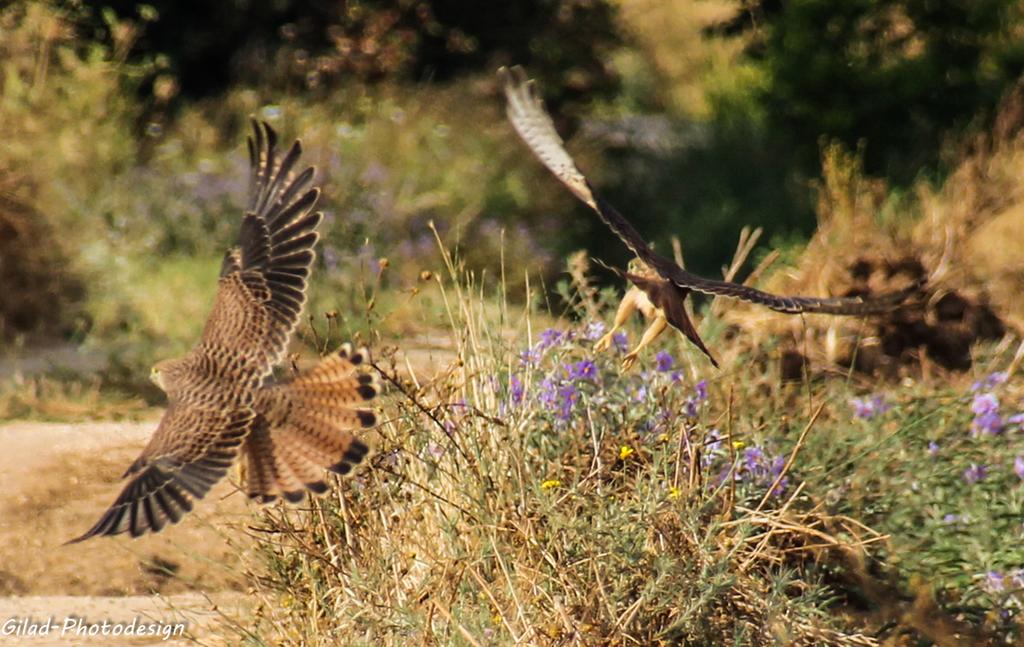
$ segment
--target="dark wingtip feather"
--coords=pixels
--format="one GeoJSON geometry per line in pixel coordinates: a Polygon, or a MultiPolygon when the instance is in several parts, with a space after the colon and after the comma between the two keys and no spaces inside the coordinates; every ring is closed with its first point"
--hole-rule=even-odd
{"type": "Polygon", "coordinates": [[[107,519],[106,514],[98,523],[81,535],[63,543],[62,546],[67,546],[83,542],[93,537],[105,534],[101,530],[107,519]]]}
{"type": "Polygon", "coordinates": [[[353,465],[345,460],[342,460],[335,464],[328,467],[329,470],[333,472],[342,476],[346,476],[351,472],[353,465]]]}
{"type": "Polygon", "coordinates": [[[354,365],[361,365],[366,361],[367,357],[367,350],[361,348],[352,353],[348,360],[354,365]]]}
{"type": "Polygon", "coordinates": [[[284,499],[290,503],[295,504],[299,503],[303,501],[305,497],[305,490],[300,490],[298,491],[288,492],[284,492],[283,495],[284,499]]]}
{"type": "Polygon", "coordinates": [[[266,121],[260,121],[261,124],[266,133],[268,151],[273,151],[276,147],[278,137],[276,132],[272,126],[266,121]]]}
{"type": "Polygon", "coordinates": [[[361,463],[369,452],[369,447],[364,443],[357,439],[353,439],[352,443],[347,448],[338,462],[328,468],[329,470],[342,476],[346,476],[352,472],[354,465],[361,463]]]}
{"type": "Polygon", "coordinates": [[[361,461],[369,452],[369,446],[357,439],[354,439],[346,451],[344,456],[356,462],[361,461]]]}
{"type": "Polygon", "coordinates": [[[356,413],[361,425],[365,428],[373,427],[377,422],[377,415],[372,411],[364,409],[358,409],[356,413]]]}

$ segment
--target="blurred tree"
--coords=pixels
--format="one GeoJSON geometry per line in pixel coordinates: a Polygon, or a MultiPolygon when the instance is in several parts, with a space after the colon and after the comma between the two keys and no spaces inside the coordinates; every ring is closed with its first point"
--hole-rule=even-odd
{"type": "Polygon", "coordinates": [[[610,51],[619,44],[610,0],[525,0],[508,3],[482,3],[469,0],[340,0],[311,3],[294,0],[230,0],[218,3],[201,0],[152,0],[148,5],[126,0],[80,0],[90,11],[80,27],[92,38],[112,40],[110,12],[122,19],[132,18],[148,22],[127,54],[130,58],[158,60],[165,73],[175,77],[184,98],[198,98],[218,94],[234,82],[301,90],[329,89],[346,77],[371,82],[387,79],[408,81],[447,80],[466,72],[487,71],[500,64],[523,63],[550,88],[560,88],[553,101],[606,95],[617,89],[614,76],[604,62],[610,51]]]}
{"type": "Polygon", "coordinates": [[[745,1],[734,19],[713,28],[712,33],[749,37],[746,53],[765,72],[766,84],[757,92],[771,124],[793,136],[806,169],[818,163],[819,137],[837,138],[852,147],[864,139],[867,171],[908,182],[923,167],[935,167],[944,139],[973,125],[981,126],[991,119],[1000,98],[1024,73],[1024,5],[1008,0],[810,0],[757,0],[745,1]]]}

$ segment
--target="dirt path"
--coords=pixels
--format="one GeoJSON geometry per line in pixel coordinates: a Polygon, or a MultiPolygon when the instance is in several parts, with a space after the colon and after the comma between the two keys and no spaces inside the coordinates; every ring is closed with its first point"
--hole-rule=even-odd
{"type": "Polygon", "coordinates": [[[185,619],[190,635],[204,636],[221,615],[210,611],[212,602],[195,591],[204,591],[229,614],[244,606],[245,597],[236,592],[242,587],[242,566],[248,547],[245,536],[236,529],[250,522],[252,511],[231,484],[223,481],[174,531],[135,540],[103,538],[65,547],[62,543],[86,530],[115,498],[120,486],[120,475],[151,435],[156,420],[130,423],[84,423],[80,424],[16,423],[0,425],[0,605],[0,644],[50,645],[59,644],[119,645],[164,642],[162,636],[131,638],[107,636],[59,635],[67,618],[82,617],[87,623],[129,622],[134,618],[172,622],[185,619]],[[52,617],[58,626],[46,636],[8,635],[20,620],[44,621],[52,617]]]}

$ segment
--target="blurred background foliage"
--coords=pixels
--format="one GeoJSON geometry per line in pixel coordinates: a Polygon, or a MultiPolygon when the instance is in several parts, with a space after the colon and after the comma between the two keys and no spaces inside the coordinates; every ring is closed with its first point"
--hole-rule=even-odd
{"type": "MultiPolygon", "coordinates": [[[[424,270],[437,270],[436,233],[469,267],[495,275],[504,271],[515,299],[527,280],[552,287],[570,251],[585,247],[612,264],[627,260],[605,229],[537,165],[506,124],[493,73],[500,64],[520,63],[535,77],[581,165],[663,250],[678,235],[689,267],[716,276],[744,224],[764,226],[771,246],[797,245],[814,231],[821,150],[834,143],[859,152],[865,173],[900,189],[925,180],[937,186],[975,135],[991,128],[1000,99],[1015,87],[1024,63],[1021,3],[992,0],[857,0],[842,3],[705,0],[535,0],[497,5],[453,0],[157,2],[21,0],[0,8],[0,274],[19,289],[0,295],[0,320],[5,339],[70,339],[112,348],[126,369],[183,349],[200,327],[215,280],[212,268],[233,237],[246,188],[245,134],[249,115],[268,120],[286,138],[301,136],[323,182],[326,219],[313,312],[349,307],[374,288],[391,288],[387,312],[400,312],[424,270]]],[[[1004,119],[1004,137],[1014,137],[1020,120],[1004,119]]]]}

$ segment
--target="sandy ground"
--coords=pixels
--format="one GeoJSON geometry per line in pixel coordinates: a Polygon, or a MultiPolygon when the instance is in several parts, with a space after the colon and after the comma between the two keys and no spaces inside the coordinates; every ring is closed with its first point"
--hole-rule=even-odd
{"type": "Polygon", "coordinates": [[[92,525],[118,494],[121,475],[150,436],[157,420],[136,423],[87,423],[81,424],[13,423],[0,426],[0,597],[0,644],[48,645],[55,644],[126,645],[137,644],[185,644],[179,636],[166,642],[161,635],[133,639],[109,636],[59,635],[67,618],[82,617],[87,623],[128,622],[137,617],[145,621],[186,622],[188,633],[208,643],[211,626],[242,611],[247,597],[241,594],[243,564],[249,544],[243,528],[251,521],[252,509],[231,483],[223,482],[172,531],[135,540],[124,538],[101,538],[69,546],[61,545],[92,525]],[[51,617],[58,626],[46,636],[6,635],[18,621],[44,622],[51,617]],[[211,611],[215,604],[222,612],[211,611]]]}

